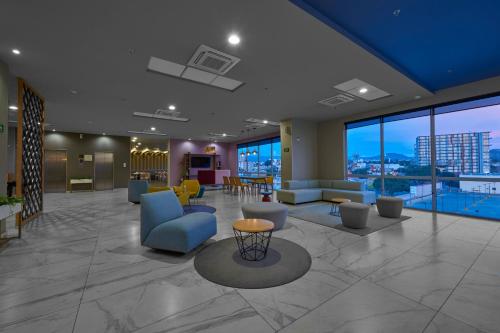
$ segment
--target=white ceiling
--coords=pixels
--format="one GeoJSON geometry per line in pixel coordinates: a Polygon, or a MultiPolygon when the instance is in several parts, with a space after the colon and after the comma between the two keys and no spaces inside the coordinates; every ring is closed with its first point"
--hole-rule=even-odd
{"type": "MultiPolygon", "coordinates": [[[[200,139],[208,138],[208,132],[240,134],[245,124],[243,120],[249,117],[279,121],[290,118],[324,120],[411,101],[416,96],[431,96],[429,92],[286,0],[179,0],[175,1],[155,0],[98,0],[78,1],[56,0],[49,1],[1,0],[0,5],[0,59],[8,64],[13,75],[23,77],[45,97],[47,104],[47,121],[58,130],[77,132],[128,135],[127,130],[143,130],[152,126],[172,137],[200,139]],[[233,92],[146,71],[150,55],[185,65],[201,43],[243,59],[226,76],[246,83],[233,92]],[[334,109],[320,105],[317,101],[337,94],[334,85],[357,78],[392,94],[371,103],[360,99],[334,109]],[[132,112],[153,112],[172,103],[191,121],[183,123],[133,117],[132,112]],[[237,32],[243,41],[236,48],[225,41],[230,32],[237,32]],[[11,53],[11,48],[19,48],[22,53],[19,57],[11,53]]],[[[277,131],[276,126],[255,130],[256,135],[277,131]]],[[[11,91],[11,100],[15,104],[15,91],[11,91]]]]}

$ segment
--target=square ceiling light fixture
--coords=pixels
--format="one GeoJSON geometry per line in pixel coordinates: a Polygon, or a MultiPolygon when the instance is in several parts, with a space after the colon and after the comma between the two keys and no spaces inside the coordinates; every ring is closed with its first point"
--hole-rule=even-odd
{"type": "Polygon", "coordinates": [[[240,61],[240,59],[211,48],[204,45],[200,45],[192,56],[187,65],[183,65],[155,57],[151,57],[148,64],[147,69],[151,71],[207,85],[218,88],[220,88],[234,92],[238,88],[243,85],[243,82],[223,76],[240,61]]]}
{"type": "Polygon", "coordinates": [[[385,97],[390,96],[390,94],[380,89],[361,80],[357,79],[353,79],[346,82],[334,86],[335,89],[339,90],[354,96],[358,97],[367,101],[373,101],[385,97]]]}

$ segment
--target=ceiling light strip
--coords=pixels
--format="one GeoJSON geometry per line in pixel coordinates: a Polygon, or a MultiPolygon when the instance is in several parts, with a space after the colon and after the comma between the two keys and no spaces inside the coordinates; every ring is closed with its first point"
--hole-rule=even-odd
{"type": "Polygon", "coordinates": [[[128,133],[133,134],[140,134],[151,135],[162,136],[166,136],[168,135],[164,133],[154,132],[155,133],[144,131],[130,131],[129,129],[128,133]]]}
{"type": "Polygon", "coordinates": [[[148,113],[138,112],[133,112],[133,115],[139,117],[151,118],[158,119],[166,120],[183,122],[187,122],[190,120],[189,118],[179,117],[164,115],[148,113]]]}

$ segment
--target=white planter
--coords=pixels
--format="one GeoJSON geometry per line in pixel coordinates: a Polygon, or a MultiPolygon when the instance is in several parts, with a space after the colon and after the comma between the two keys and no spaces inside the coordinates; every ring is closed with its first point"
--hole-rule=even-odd
{"type": "Polygon", "coordinates": [[[21,205],[22,204],[18,203],[14,205],[4,205],[0,206],[0,220],[6,219],[7,218],[21,211],[21,205]]]}

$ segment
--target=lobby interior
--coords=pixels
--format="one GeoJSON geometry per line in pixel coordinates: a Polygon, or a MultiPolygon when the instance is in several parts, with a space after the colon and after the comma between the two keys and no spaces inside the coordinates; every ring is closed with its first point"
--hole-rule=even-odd
{"type": "Polygon", "coordinates": [[[293,0],[259,1],[227,0],[203,1],[52,1],[5,0],[0,3],[0,290],[0,332],[8,332],[416,332],[500,332],[500,60],[500,5],[494,2],[293,0]]]}

